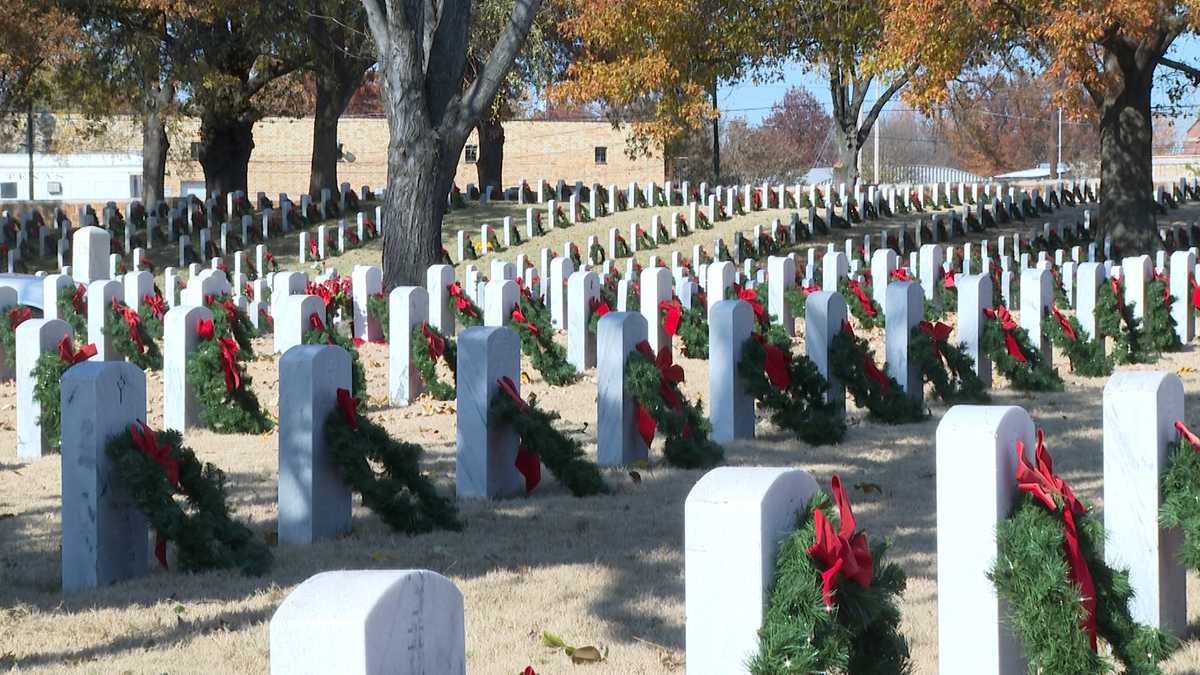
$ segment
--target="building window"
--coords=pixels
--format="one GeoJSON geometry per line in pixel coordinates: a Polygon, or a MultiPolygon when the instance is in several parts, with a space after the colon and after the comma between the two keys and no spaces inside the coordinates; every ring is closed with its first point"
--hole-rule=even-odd
{"type": "Polygon", "coordinates": [[[0,184],[0,199],[17,199],[17,182],[5,182],[0,184]]]}
{"type": "Polygon", "coordinates": [[[142,191],[142,175],[129,175],[130,199],[140,199],[142,191]]]}
{"type": "Polygon", "coordinates": [[[465,162],[470,164],[478,162],[478,146],[474,145],[466,145],[464,151],[465,162]]]}
{"type": "Polygon", "coordinates": [[[62,183],[59,181],[51,181],[47,183],[47,190],[49,195],[57,196],[62,194],[62,183]]]}
{"type": "Polygon", "coordinates": [[[199,142],[192,142],[190,145],[190,156],[193,161],[199,161],[200,157],[200,150],[201,146],[199,142]]]}
{"type": "Polygon", "coordinates": [[[607,148],[603,146],[596,146],[594,149],[595,164],[600,165],[605,165],[607,162],[607,148]]]}

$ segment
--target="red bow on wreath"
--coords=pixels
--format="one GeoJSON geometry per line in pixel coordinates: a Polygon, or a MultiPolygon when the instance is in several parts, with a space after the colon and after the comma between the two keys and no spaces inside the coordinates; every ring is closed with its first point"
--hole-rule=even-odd
{"type": "Polygon", "coordinates": [[[1121,289],[1121,284],[1120,279],[1114,276],[1110,278],[1110,284],[1113,292],[1117,299],[1119,305],[1121,301],[1122,294],[1121,289]]]}
{"type": "Polygon", "coordinates": [[[669,336],[676,336],[681,322],[682,314],[682,307],[678,299],[673,299],[670,301],[663,301],[659,303],[659,308],[667,312],[663,322],[663,327],[669,336]]]}
{"type": "Polygon", "coordinates": [[[319,258],[318,245],[316,240],[310,238],[308,241],[308,250],[310,255],[315,258],[319,258]]]}
{"type": "Polygon", "coordinates": [[[592,298],[589,303],[591,311],[598,317],[602,317],[609,313],[611,309],[607,302],[599,298],[592,298]]]}
{"type": "MultiPolygon", "coordinates": [[[[681,366],[674,364],[671,351],[667,346],[662,347],[656,356],[647,341],[641,341],[636,346],[637,351],[653,361],[660,374],[660,384],[659,393],[666,405],[674,410],[681,410],[682,401],[674,388],[684,381],[684,372],[681,366]]],[[[648,447],[651,443],[657,429],[657,422],[642,405],[637,405],[638,432],[648,447]]],[[[683,433],[685,438],[690,436],[690,426],[684,424],[683,433]]]]}
{"type": "Polygon", "coordinates": [[[518,305],[514,305],[511,314],[512,320],[526,327],[532,335],[540,335],[541,329],[528,319],[526,317],[518,305]]]}
{"type": "Polygon", "coordinates": [[[144,353],[145,347],[140,334],[140,317],[136,311],[113,298],[111,302],[113,309],[119,314],[126,324],[130,338],[137,350],[138,354],[144,353]]]}
{"type": "Polygon", "coordinates": [[[930,337],[936,355],[944,362],[946,362],[946,357],[942,347],[947,343],[953,329],[947,324],[939,321],[938,322],[923,321],[919,321],[918,328],[920,332],[930,337]]]}
{"type": "Polygon", "coordinates": [[[1077,335],[1066,316],[1054,305],[1050,305],[1050,310],[1065,334],[1069,337],[1071,341],[1075,341],[1078,339],[1077,335]]]}
{"type": "Polygon", "coordinates": [[[343,419],[349,427],[357,431],[359,429],[357,408],[360,401],[352,395],[349,390],[343,388],[339,388],[336,393],[336,407],[341,412],[343,419]]]}
{"type": "MultiPolygon", "coordinates": [[[[160,466],[169,483],[174,487],[178,487],[180,483],[180,472],[177,460],[172,455],[170,445],[158,445],[155,433],[140,420],[130,426],[130,433],[134,446],[160,466]]],[[[166,541],[161,532],[156,532],[156,538],[154,554],[162,568],[167,569],[166,546],[166,541]]]]}
{"type": "Polygon", "coordinates": [[[1043,431],[1039,429],[1037,433],[1036,468],[1025,459],[1023,441],[1016,443],[1018,465],[1015,473],[1019,491],[1030,493],[1051,512],[1058,513],[1061,507],[1064,537],[1063,547],[1069,566],[1068,577],[1079,586],[1086,615],[1082,626],[1088,634],[1091,648],[1095,652],[1097,648],[1096,592],[1091,573],[1083,556],[1079,541],[1076,517],[1085,513],[1086,509],[1063,479],[1053,474],[1052,459],[1045,447],[1043,431]]]}
{"type": "Polygon", "coordinates": [[[471,317],[477,317],[478,315],[471,303],[470,299],[466,297],[459,282],[456,281],[448,286],[448,291],[451,297],[455,299],[457,310],[462,312],[471,317]]]}
{"type": "Polygon", "coordinates": [[[1157,281],[1162,282],[1163,286],[1163,301],[1169,308],[1170,300],[1169,278],[1161,272],[1157,270],[1153,270],[1152,274],[1152,278],[1157,281]]]}
{"type": "Polygon", "coordinates": [[[239,351],[239,347],[235,339],[226,337],[219,340],[219,344],[221,352],[220,357],[220,361],[225,380],[227,394],[232,392],[240,388],[242,383],[241,379],[241,375],[237,367],[236,359],[236,355],[239,351]]]}
{"type": "Polygon", "coordinates": [[[1200,309],[1200,278],[1191,278],[1192,300],[1192,304],[1194,308],[1200,309]]]}
{"type": "Polygon", "coordinates": [[[30,307],[22,306],[9,311],[9,316],[10,330],[15,332],[18,326],[32,317],[32,310],[30,307]]]}
{"type": "Polygon", "coordinates": [[[443,337],[435,331],[430,330],[427,322],[422,322],[421,333],[426,339],[431,358],[434,362],[441,358],[445,351],[446,342],[444,337],[443,337]]]}
{"type": "Polygon", "coordinates": [[[956,285],[955,276],[953,272],[949,270],[943,270],[943,284],[944,288],[949,289],[955,289],[956,285]]]}
{"type": "Polygon", "coordinates": [[[72,305],[75,312],[81,314],[86,312],[86,286],[79,284],[76,288],[72,298],[72,305]]]}
{"type": "Polygon", "coordinates": [[[200,341],[207,341],[213,339],[215,331],[213,320],[202,319],[198,321],[197,328],[197,336],[200,341]]]}
{"type": "Polygon", "coordinates": [[[327,333],[323,322],[319,315],[314,312],[309,316],[309,324],[311,328],[326,334],[328,344],[334,344],[333,336],[327,333]]]}
{"type": "Polygon", "coordinates": [[[870,318],[874,318],[877,314],[872,301],[863,288],[861,283],[853,279],[847,279],[847,286],[852,293],[856,296],[865,314],[870,318]]]}
{"type": "Polygon", "coordinates": [[[1174,426],[1179,433],[1181,438],[1188,441],[1196,451],[1200,452],[1200,438],[1194,433],[1181,421],[1176,421],[1174,426]]]}
{"type": "Polygon", "coordinates": [[[76,351],[70,335],[65,335],[58,344],[59,359],[63,362],[70,365],[74,365],[80,363],[89,359],[97,354],[97,347],[93,344],[88,344],[76,351]]]}
{"type": "Polygon", "coordinates": [[[997,320],[1004,334],[1006,348],[1010,356],[1020,363],[1028,363],[1027,358],[1021,349],[1014,332],[1017,327],[1017,323],[1007,308],[1002,305],[994,309],[990,308],[983,308],[984,315],[988,318],[997,320]]]}
{"type": "Polygon", "coordinates": [[[890,279],[901,282],[906,282],[911,281],[907,268],[896,268],[890,274],[890,279]]]}
{"type": "Polygon", "coordinates": [[[159,294],[144,294],[142,301],[150,310],[153,316],[160,319],[164,316],[168,308],[163,297],[159,294]]]}
{"type": "MultiPolygon", "coordinates": [[[[862,367],[866,376],[881,387],[882,393],[887,394],[890,390],[890,380],[878,367],[869,353],[864,350],[862,367]]],[[[846,333],[853,341],[855,336],[851,325],[848,320],[843,319],[842,332],[846,333]]]]}
{"type": "Polygon", "coordinates": [[[836,533],[820,508],[813,511],[813,519],[816,538],[814,544],[807,550],[808,554],[824,565],[825,569],[822,573],[822,593],[826,607],[833,606],[832,595],[837,586],[838,575],[855,582],[864,589],[869,587],[873,574],[873,563],[866,535],[861,532],[855,532],[856,522],[848,499],[839,477],[834,475],[831,482],[833,496],[839,510],[839,527],[836,533]]]}
{"type": "Polygon", "coordinates": [[[756,332],[751,335],[765,349],[764,366],[764,371],[769,381],[781,391],[787,390],[790,385],[790,372],[788,368],[790,361],[790,355],[785,351],[768,342],[762,334],[756,332]]]}
{"type": "Polygon", "coordinates": [[[739,299],[748,302],[751,306],[759,324],[763,326],[767,326],[767,314],[765,309],[759,300],[758,292],[751,288],[742,288],[736,285],[734,286],[735,296],[739,299]]]}
{"type": "MultiPolygon", "coordinates": [[[[538,455],[524,446],[523,442],[519,445],[514,465],[524,478],[526,495],[530,493],[540,483],[541,469],[541,463],[538,455]]],[[[518,393],[515,383],[509,377],[505,376],[496,380],[500,391],[513,401],[521,412],[527,412],[531,407],[518,393]]]]}

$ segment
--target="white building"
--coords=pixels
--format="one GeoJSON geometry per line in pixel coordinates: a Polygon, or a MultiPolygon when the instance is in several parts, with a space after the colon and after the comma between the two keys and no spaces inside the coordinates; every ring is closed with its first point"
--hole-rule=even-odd
{"type": "MultiPolygon", "coordinates": [[[[124,200],[140,197],[142,180],[142,158],[140,154],[95,153],[63,155],[35,154],[33,158],[34,168],[34,200],[60,201],[64,202],[124,200]]],[[[0,154],[0,202],[29,201],[29,156],[25,154],[0,154]]]]}

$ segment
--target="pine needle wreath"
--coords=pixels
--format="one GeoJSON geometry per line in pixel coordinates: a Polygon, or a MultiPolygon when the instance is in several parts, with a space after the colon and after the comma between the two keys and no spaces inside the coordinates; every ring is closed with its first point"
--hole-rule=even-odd
{"type": "Polygon", "coordinates": [[[412,327],[411,340],[411,361],[420,374],[427,390],[431,398],[443,401],[456,399],[456,383],[445,383],[439,377],[437,371],[437,361],[442,360],[456,377],[457,356],[456,343],[453,338],[448,338],[423,321],[421,325],[412,327]],[[437,357],[434,353],[435,349],[441,352],[437,357]]]}
{"type": "Polygon", "coordinates": [[[846,299],[850,311],[862,330],[870,330],[881,326],[885,318],[882,309],[871,297],[871,286],[848,278],[841,278],[838,287],[839,293],[846,299]]]}
{"type": "MultiPolygon", "coordinates": [[[[1017,478],[1021,490],[1008,517],[997,526],[997,559],[989,575],[1000,597],[1008,603],[1009,613],[1003,618],[1021,641],[1031,672],[1066,674],[1104,673],[1116,670],[1115,665],[1090,638],[1090,626],[1094,626],[1097,637],[1107,642],[1126,673],[1159,673],[1158,663],[1176,646],[1173,639],[1155,629],[1135,622],[1128,607],[1133,595],[1127,571],[1110,568],[1103,559],[1104,528],[1102,522],[1089,513],[1062,480],[1055,475],[1039,429],[1036,468],[1021,458],[1017,478]],[[1077,542],[1078,558],[1069,552],[1076,551],[1073,542],[1077,542]]],[[[1018,442],[1017,453],[1021,457],[1022,447],[1018,442]]]]}
{"type": "Polygon", "coordinates": [[[1068,359],[1072,372],[1078,375],[1088,377],[1106,377],[1112,374],[1114,366],[1113,358],[1105,353],[1103,342],[1088,338],[1084,332],[1078,318],[1074,315],[1067,316],[1055,307],[1051,311],[1052,316],[1042,322],[1043,333],[1049,337],[1055,346],[1059,348],[1068,359]]]}
{"type": "Polygon", "coordinates": [[[470,327],[482,325],[482,313],[479,308],[464,291],[459,282],[452,282],[447,288],[456,317],[458,323],[465,327],[470,327]]]}
{"type": "Polygon", "coordinates": [[[534,457],[527,460],[519,456],[518,464],[526,478],[526,493],[531,492],[540,480],[540,466],[531,466],[534,460],[546,466],[554,475],[576,498],[606,493],[610,490],[604,481],[596,464],[590,461],[578,440],[567,436],[553,427],[553,422],[559,418],[559,414],[540,409],[535,396],[530,396],[528,402],[522,400],[511,381],[503,377],[500,387],[490,403],[489,413],[498,425],[511,427],[520,439],[519,455],[523,452],[533,453],[534,457]]]}
{"type": "Polygon", "coordinates": [[[159,341],[163,340],[164,334],[164,326],[163,321],[167,307],[160,293],[144,296],[138,311],[143,328],[152,340],[159,341]]]}
{"type": "Polygon", "coordinates": [[[754,397],[760,407],[770,411],[772,424],[795,433],[796,437],[812,445],[822,445],[840,442],[847,431],[844,419],[836,407],[824,400],[829,385],[814,363],[804,355],[792,355],[791,342],[781,330],[776,336],[753,336],[743,343],[738,372],[745,391],[754,397]]]}
{"type": "Polygon", "coordinates": [[[138,313],[114,298],[106,309],[104,332],[109,339],[115,352],[142,370],[161,370],[163,366],[161,350],[145,329],[138,313]]]}
{"type": "Polygon", "coordinates": [[[337,406],[326,419],[324,429],[327,456],[332,464],[337,467],[346,485],[362,496],[363,504],[372,510],[392,529],[412,535],[440,529],[460,531],[462,527],[454,502],[438,494],[432,482],[421,473],[419,461],[425,450],[420,445],[394,440],[384,429],[357,413],[358,400],[345,389],[339,389],[337,406]]]}
{"type": "Polygon", "coordinates": [[[367,396],[365,371],[362,364],[358,350],[352,339],[342,334],[332,327],[325,325],[317,314],[312,314],[310,318],[310,329],[302,335],[302,344],[309,345],[329,344],[343,348],[350,354],[351,360],[353,394],[359,399],[367,396]]]}
{"type": "Polygon", "coordinates": [[[511,312],[512,320],[509,325],[515,330],[520,338],[522,351],[547,383],[556,386],[563,386],[571,384],[578,380],[579,374],[575,367],[566,359],[566,350],[553,339],[553,330],[546,310],[523,294],[517,304],[511,312]]]}
{"type": "Polygon", "coordinates": [[[229,295],[205,296],[205,306],[212,312],[214,325],[218,335],[233,337],[236,341],[239,347],[248,357],[253,358],[254,354],[252,340],[258,333],[245,311],[239,308],[232,300],[229,295]]]}
{"type": "Polygon", "coordinates": [[[187,356],[186,373],[194,394],[201,407],[198,418],[203,426],[221,434],[261,434],[272,430],[273,424],[250,387],[251,379],[242,364],[248,355],[227,332],[222,334],[214,319],[210,326],[208,321],[201,321],[200,338],[194,351],[187,356]]]}
{"type": "Polygon", "coordinates": [[[1176,331],[1177,324],[1170,312],[1170,306],[1177,299],[1170,294],[1167,280],[1156,275],[1146,286],[1147,304],[1143,319],[1150,349],[1159,353],[1180,351],[1183,345],[1176,331]]]}
{"type": "Polygon", "coordinates": [[[954,345],[947,340],[951,329],[946,324],[923,322],[911,331],[907,358],[918,367],[925,382],[930,383],[939,399],[948,404],[963,403],[986,403],[990,398],[985,387],[975,371],[974,362],[962,344],[954,345]]]}
{"type": "Polygon", "coordinates": [[[374,319],[380,326],[385,341],[390,341],[390,309],[387,295],[381,292],[368,295],[367,304],[367,314],[370,319],[374,319]]]}
{"type": "Polygon", "coordinates": [[[86,342],[88,338],[87,331],[87,314],[86,287],[81,284],[77,286],[64,286],[58,290],[58,308],[60,318],[65,321],[72,327],[75,337],[82,342],[86,342]]]}
{"type": "Polygon", "coordinates": [[[908,580],[898,564],[883,561],[890,542],[877,540],[869,549],[865,533],[855,531],[857,523],[836,475],[832,482],[841,517],[834,513],[834,501],[822,491],[814,495],[798,518],[796,527],[780,544],[774,565],[774,577],[769,594],[766,614],[759,632],[759,651],[747,666],[754,675],[807,675],[811,673],[908,673],[910,669],[908,644],[899,629],[901,618],[899,601],[908,580]],[[826,562],[828,542],[845,532],[844,554],[834,562],[826,562]],[[832,587],[827,593],[823,576],[836,562],[842,565],[830,578],[832,587]]]}
{"type": "Polygon", "coordinates": [[[851,394],[858,406],[867,409],[871,418],[887,424],[901,424],[922,421],[926,416],[926,411],[921,403],[904,392],[894,378],[889,377],[876,366],[873,355],[864,338],[854,335],[847,321],[830,342],[829,362],[832,372],[851,394]]]}
{"type": "Polygon", "coordinates": [[[272,563],[272,554],[265,542],[257,539],[249,528],[233,519],[227,501],[226,477],[223,471],[211,463],[201,463],[191,449],[183,446],[181,434],[174,431],[153,432],[139,422],[111,440],[106,447],[106,453],[112,461],[125,488],[157,533],[156,554],[161,565],[166,566],[165,541],[175,541],[179,568],[186,572],[237,568],[244,574],[258,576],[268,571],[272,563]],[[176,499],[176,495],[183,497],[182,503],[176,499]]]}
{"type": "Polygon", "coordinates": [[[789,308],[793,319],[804,319],[806,315],[806,303],[808,295],[818,290],[815,286],[811,287],[792,286],[785,289],[784,294],[784,301],[789,308]]]}
{"type": "Polygon", "coordinates": [[[15,368],[16,343],[15,334],[17,327],[22,323],[32,317],[33,307],[18,304],[5,309],[6,316],[0,316],[0,346],[3,350],[4,366],[10,370],[15,368]]]}
{"type": "Polygon", "coordinates": [[[655,357],[647,342],[642,341],[627,359],[624,372],[627,393],[638,405],[638,429],[648,448],[657,430],[665,436],[664,456],[670,465],[687,469],[712,467],[724,460],[723,449],[709,438],[710,425],[702,411],[700,402],[693,403],[683,397],[678,385],[683,379],[683,370],[672,363],[670,351],[665,348],[655,357]]]}
{"type": "Polygon", "coordinates": [[[678,336],[682,342],[682,354],[688,358],[705,359],[709,358],[709,333],[705,303],[697,302],[690,308],[683,308],[677,297],[670,301],[660,303],[659,319],[667,333],[673,337],[678,336]]]}
{"type": "Polygon", "coordinates": [[[986,318],[980,340],[980,348],[992,361],[998,370],[1016,389],[1024,391],[1063,391],[1064,384],[1057,370],[1046,364],[1040,351],[1031,345],[1027,331],[1016,324],[1006,308],[1001,305],[994,310],[984,309],[986,318]]]}
{"type": "Polygon", "coordinates": [[[1095,312],[1097,327],[1100,334],[1113,339],[1112,357],[1117,364],[1150,363],[1155,359],[1148,348],[1149,341],[1142,327],[1141,321],[1134,317],[1131,304],[1122,301],[1124,294],[1122,284],[1115,279],[1101,284],[1097,294],[1095,312]]]}
{"type": "Polygon", "coordinates": [[[31,373],[34,380],[34,388],[33,395],[40,408],[38,423],[43,435],[51,448],[58,448],[61,444],[61,380],[67,370],[74,365],[87,360],[96,354],[96,345],[88,344],[76,351],[70,336],[66,335],[59,343],[57,350],[44,352],[37,359],[31,373]]]}
{"type": "Polygon", "coordinates": [[[1168,469],[1162,479],[1163,502],[1159,515],[1159,526],[1164,529],[1180,528],[1183,534],[1183,544],[1179,551],[1179,562],[1188,568],[1195,570],[1200,569],[1200,439],[1180,421],[1176,421],[1175,426],[1181,436],[1171,449],[1168,469]]]}

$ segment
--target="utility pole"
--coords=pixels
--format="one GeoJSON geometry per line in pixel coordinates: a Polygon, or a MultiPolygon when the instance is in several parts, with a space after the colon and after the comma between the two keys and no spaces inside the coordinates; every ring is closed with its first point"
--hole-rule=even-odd
{"type": "Polygon", "coordinates": [[[28,197],[31,202],[35,200],[34,191],[35,182],[34,179],[34,142],[33,119],[33,103],[30,102],[27,109],[27,122],[26,137],[28,157],[28,167],[29,171],[28,180],[28,197]]]}
{"type": "MultiPolygon", "coordinates": [[[[882,112],[876,119],[873,125],[874,136],[873,143],[873,182],[878,185],[880,182],[880,128],[882,120],[882,112]]],[[[876,97],[878,97],[878,81],[875,83],[876,97]]]]}
{"type": "Polygon", "coordinates": [[[1061,180],[1062,166],[1062,108],[1058,107],[1057,130],[1057,150],[1055,172],[1056,179],[1061,180]]]}

